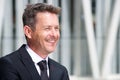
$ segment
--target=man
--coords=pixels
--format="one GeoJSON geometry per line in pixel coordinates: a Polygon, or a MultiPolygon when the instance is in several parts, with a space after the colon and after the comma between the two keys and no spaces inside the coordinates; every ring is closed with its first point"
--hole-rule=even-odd
{"type": "Polygon", "coordinates": [[[27,44],[22,45],[22,47],[16,51],[0,59],[0,80],[69,80],[68,73],[65,67],[56,62],[47,56],[55,50],[57,43],[60,37],[59,28],[60,30],[58,16],[60,9],[59,7],[55,7],[51,5],[48,5],[44,3],[36,3],[38,4],[33,4],[27,5],[26,9],[24,10],[23,17],[23,25],[24,33],[26,38],[27,44]]]}

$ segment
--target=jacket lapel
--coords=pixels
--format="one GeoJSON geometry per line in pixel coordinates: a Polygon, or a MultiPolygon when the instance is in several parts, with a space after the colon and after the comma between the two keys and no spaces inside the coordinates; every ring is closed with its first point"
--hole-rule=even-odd
{"type": "Polygon", "coordinates": [[[52,59],[48,58],[49,71],[50,75],[49,76],[50,80],[60,80],[59,75],[60,77],[59,70],[57,67],[54,66],[56,65],[52,59]],[[57,71],[57,72],[56,73],[56,71],[57,71]]]}
{"type": "Polygon", "coordinates": [[[22,61],[26,68],[29,72],[32,77],[32,80],[41,80],[40,77],[40,75],[38,73],[36,68],[35,67],[34,63],[28,53],[25,48],[25,46],[24,44],[20,50],[21,57],[22,61]]]}

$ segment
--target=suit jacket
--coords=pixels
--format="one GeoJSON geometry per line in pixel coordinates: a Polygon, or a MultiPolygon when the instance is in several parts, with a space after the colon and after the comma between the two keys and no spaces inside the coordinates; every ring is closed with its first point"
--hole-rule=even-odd
{"type": "MultiPolygon", "coordinates": [[[[40,75],[38,73],[37,69],[35,67],[34,63],[28,53],[25,48],[25,46],[24,44],[21,48],[14,52],[6,56],[1,58],[0,61],[0,80],[41,80],[40,75]]],[[[69,80],[69,78],[68,73],[66,68],[53,60],[49,58],[48,60],[49,70],[49,80],[69,80]]]]}

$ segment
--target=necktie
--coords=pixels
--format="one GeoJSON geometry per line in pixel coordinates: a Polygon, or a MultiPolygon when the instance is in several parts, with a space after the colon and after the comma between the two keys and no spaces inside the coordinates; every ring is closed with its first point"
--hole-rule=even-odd
{"type": "Polygon", "coordinates": [[[41,70],[41,80],[48,80],[47,69],[47,67],[46,60],[43,60],[38,63],[38,64],[41,70]]]}

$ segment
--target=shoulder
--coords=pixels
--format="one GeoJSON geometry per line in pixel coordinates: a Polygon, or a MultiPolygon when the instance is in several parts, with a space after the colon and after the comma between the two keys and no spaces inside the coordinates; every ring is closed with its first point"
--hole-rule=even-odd
{"type": "Polygon", "coordinates": [[[14,61],[11,57],[12,57],[13,53],[12,53],[12,55],[10,54],[1,58],[0,58],[0,80],[4,78],[8,78],[9,77],[10,78],[10,76],[12,76],[14,72],[14,74],[17,74],[16,72],[17,72],[15,67],[14,64],[16,60],[14,61]],[[9,75],[11,75],[9,76],[9,75]],[[6,77],[7,76],[7,77],[6,77]]]}
{"type": "Polygon", "coordinates": [[[61,64],[50,58],[49,59],[48,61],[50,62],[48,62],[50,66],[51,66],[58,69],[67,71],[66,67],[61,64]]]}
{"type": "Polygon", "coordinates": [[[0,69],[2,69],[12,67],[12,66],[17,60],[16,59],[18,58],[15,58],[19,56],[18,55],[16,51],[14,52],[13,52],[7,55],[0,58],[0,69]]]}
{"type": "Polygon", "coordinates": [[[5,80],[18,80],[18,74],[17,76],[18,72],[16,64],[20,64],[18,62],[21,60],[19,59],[20,55],[18,53],[18,51],[14,51],[16,52],[13,52],[5,56],[0,58],[0,80],[4,79],[5,80]]]}
{"type": "Polygon", "coordinates": [[[13,65],[19,61],[20,61],[21,55],[19,54],[21,54],[20,50],[22,50],[22,46],[21,48],[11,53],[10,53],[7,55],[0,58],[0,66],[10,65],[13,65]],[[3,65],[3,64],[4,64],[5,65],[3,65]]]}
{"type": "Polygon", "coordinates": [[[17,61],[15,60],[20,58],[20,54],[23,52],[20,52],[25,50],[25,45],[24,45],[22,46],[17,50],[11,53],[9,53],[9,54],[4,56],[0,58],[0,62],[7,62],[12,63],[13,61],[17,61]]]}
{"type": "Polygon", "coordinates": [[[56,76],[60,78],[59,79],[65,80],[69,80],[69,77],[68,72],[65,66],[64,66],[57,62],[52,59],[49,58],[48,63],[50,67],[50,69],[52,73],[52,74],[57,75],[59,76],[56,76]]]}
{"type": "Polygon", "coordinates": [[[17,61],[14,59],[17,59],[15,58],[19,56],[17,51],[16,51],[14,52],[13,52],[7,55],[0,58],[0,64],[3,63],[12,63],[13,61],[17,61]]]}

